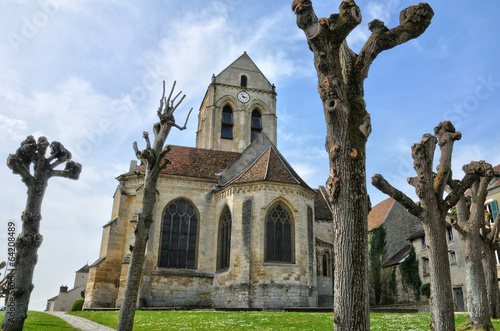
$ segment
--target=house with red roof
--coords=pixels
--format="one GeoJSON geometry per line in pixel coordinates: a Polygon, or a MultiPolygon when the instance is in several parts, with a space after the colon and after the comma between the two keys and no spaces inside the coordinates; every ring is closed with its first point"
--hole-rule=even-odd
{"type": "MultiPolygon", "coordinates": [[[[171,146],[165,156],[171,163],[161,172],[157,185],[157,198],[154,221],[150,233],[139,293],[139,307],[279,309],[285,307],[333,306],[333,227],[328,195],[324,188],[312,189],[300,177],[277,149],[276,89],[265,77],[246,52],[217,76],[213,76],[199,110],[196,147],[171,146]]],[[[140,165],[117,177],[119,183],[115,193],[111,220],[104,225],[99,258],[90,266],[84,308],[120,308],[130,261],[130,248],[133,243],[135,225],[142,206],[144,166],[140,165]]]]}

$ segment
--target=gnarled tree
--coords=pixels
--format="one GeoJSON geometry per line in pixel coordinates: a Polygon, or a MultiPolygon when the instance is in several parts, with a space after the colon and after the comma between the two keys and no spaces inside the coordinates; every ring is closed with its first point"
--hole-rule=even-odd
{"type": "Polygon", "coordinates": [[[430,24],[433,12],[430,6],[424,3],[406,8],[400,15],[400,25],[389,30],[382,21],[375,20],[367,24],[372,33],[359,54],[355,54],[348,46],[346,39],[352,30],[361,23],[361,12],[353,0],[341,2],[338,14],[334,14],[327,18],[317,18],[310,0],[293,0],[292,8],[296,15],[298,27],[304,31],[309,47],[314,54],[314,63],[318,77],[318,90],[323,106],[327,128],[326,147],[330,161],[330,174],[327,183],[332,203],[335,232],[335,259],[336,265],[334,279],[334,325],[337,330],[369,330],[368,264],[367,217],[370,208],[366,189],[365,158],[366,142],[371,131],[370,116],[366,110],[364,99],[364,83],[373,60],[382,52],[420,36],[430,24]]]}
{"type": "Polygon", "coordinates": [[[33,136],[28,136],[14,154],[8,155],[7,164],[14,174],[19,174],[28,188],[26,206],[22,216],[22,230],[16,241],[16,253],[14,269],[11,278],[15,285],[15,289],[9,293],[7,308],[1,327],[4,331],[22,330],[27,313],[31,293],[34,287],[32,283],[33,275],[38,256],[37,252],[42,242],[43,237],[39,232],[41,217],[41,208],[44,195],[50,177],[62,177],[77,180],[83,167],[78,163],[71,161],[71,153],[60,143],[55,141],[50,144],[45,137],[39,137],[37,142],[33,136]],[[66,162],[65,170],[57,170],[56,167],[66,162]],[[50,145],[50,156],[46,158],[46,152],[50,145]]]}
{"type": "Polygon", "coordinates": [[[450,208],[456,204],[464,193],[479,177],[478,173],[480,169],[479,163],[475,162],[464,168],[467,172],[463,178],[445,198],[444,191],[451,179],[451,159],[454,141],[461,139],[461,132],[456,132],[454,127],[450,121],[445,121],[437,126],[434,130],[435,135],[425,134],[421,142],[412,145],[412,157],[414,161],[414,166],[417,176],[408,179],[408,183],[414,187],[420,202],[416,203],[406,195],[389,184],[381,175],[377,174],[372,177],[372,184],[383,192],[389,195],[399,202],[412,214],[419,218],[423,224],[429,255],[431,282],[431,288],[430,307],[432,319],[431,330],[455,330],[454,317],[454,309],[448,253],[446,238],[446,217],[450,208]],[[435,150],[437,142],[440,147],[441,155],[436,174],[433,171],[433,163],[435,150]]]}
{"type": "MultiPolygon", "coordinates": [[[[483,245],[483,241],[480,235],[480,230],[484,223],[484,218],[485,210],[484,205],[487,192],[487,187],[494,174],[493,166],[482,161],[473,164],[474,170],[479,176],[478,180],[473,183],[470,190],[470,205],[467,204],[465,195],[461,197],[456,206],[457,213],[456,217],[452,218],[452,224],[459,234],[465,257],[465,263],[467,295],[468,325],[468,329],[487,330],[494,330],[491,322],[489,305],[488,300],[482,259],[483,245]]],[[[470,165],[466,165],[463,170],[468,174],[470,165]]],[[[459,183],[449,181],[451,187],[459,183]]]]}
{"type": "MultiPolygon", "coordinates": [[[[494,221],[493,225],[490,224],[490,217],[486,218],[481,227],[481,235],[483,242],[484,255],[483,256],[483,267],[486,285],[489,306],[490,308],[491,317],[496,319],[500,317],[500,293],[498,285],[497,265],[496,256],[496,252],[498,248],[500,224],[500,213],[494,221]]],[[[500,176],[497,172],[495,175],[500,176]]]]}
{"type": "Polygon", "coordinates": [[[160,121],[153,125],[154,139],[152,146],[147,132],[142,133],[146,143],[146,148],[142,152],[138,148],[136,141],[133,145],[137,157],[145,165],[146,169],[144,184],[142,208],[136,226],[134,243],[131,254],[130,264],[126,282],[124,296],[120,312],[117,330],[122,331],[127,330],[131,331],[133,327],[135,313],[138,294],[145,257],[146,246],[149,238],[149,231],[153,221],[153,214],[156,201],[156,190],[157,180],[162,169],[163,169],[170,163],[165,157],[170,148],[164,146],[172,126],[180,130],[185,130],[192,108],[189,112],[183,127],[176,124],[173,114],[184,99],[185,95],[176,103],[176,100],[182,92],[179,92],[176,96],[172,98],[175,87],[175,81],[167,99],[165,96],[165,82],[163,82],[163,93],[157,113],[160,121]]]}

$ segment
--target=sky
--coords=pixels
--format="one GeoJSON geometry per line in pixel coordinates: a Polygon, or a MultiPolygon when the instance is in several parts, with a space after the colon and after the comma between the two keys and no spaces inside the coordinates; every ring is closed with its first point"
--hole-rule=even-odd
{"type": "MultiPolygon", "coordinates": [[[[75,271],[98,258],[103,225],[110,220],[113,194],[118,183],[115,178],[128,170],[130,161],[136,158],[131,145],[136,140],[143,149],[142,131],[152,131],[164,79],[169,87],[175,79],[186,97],[175,116],[182,123],[190,107],[195,108],[185,131],[172,130],[166,143],[194,147],[199,106],[213,75],[220,72],[246,51],[277,90],[278,149],[305,181],[313,188],[324,185],[329,173],[328,158],[324,147],[326,131],[322,106],[317,91],[317,77],[304,34],[296,25],[291,1],[195,0],[186,1],[76,0],[13,0],[0,3],[0,108],[0,160],[5,160],[29,134],[62,143],[84,167],[79,181],[51,178],[44,198],[40,231],[44,240],[39,250],[30,309],[44,310],[48,299],[58,294],[60,285],[73,286],[75,271]]],[[[411,145],[421,140],[423,134],[430,133],[439,122],[450,119],[463,136],[455,144],[453,160],[454,178],[462,178],[461,166],[475,160],[485,160],[494,165],[499,164],[500,46],[500,7],[496,1],[483,1],[480,5],[461,0],[455,2],[431,0],[435,15],[428,30],[417,39],[380,54],[373,63],[365,83],[365,101],[372,120],[372,131],[367,144],[367,172],[368,190],[373,206],[387,198],[368,183],[372,175],[379,173],[412,198],[416,195],[405,179],[414,175],[411,156],[411,145]]],[[[17,233],[21,228],[20,217],[26,202],[26,186],[7,167],[4,162],[0,164],[0,261],[7,259],[7,223],[15,221],[17,233]]],[[[394,0],[384,1],[359,0],[363,21],[348,37],[349,46],[358,53],[369,36],[368,21],[378,18],[390,28],[399,25],[399,11],[418,2],[394,0]]],[[[338,12],[339,1],[313,0],[317,17],[326,17],[338,12]]]]}

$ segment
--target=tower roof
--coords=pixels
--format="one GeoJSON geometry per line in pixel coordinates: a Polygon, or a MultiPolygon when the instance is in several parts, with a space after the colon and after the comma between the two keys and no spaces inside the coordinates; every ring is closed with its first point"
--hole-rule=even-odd
{"type": "Polygon", "coordinates": [[[240,83],[239,79],[242,73],[246,74],[248,76],[248,88],[262,88],[262,80],[266,83],[265,89],[272,90],[272,85],[257,66],[246,52],[244,53],[216,76],[216,82],[220,82],[227,83],[233,85],[239,85],[240,83]],[[260,82],[259,86],[255,83],[260,82]]]}

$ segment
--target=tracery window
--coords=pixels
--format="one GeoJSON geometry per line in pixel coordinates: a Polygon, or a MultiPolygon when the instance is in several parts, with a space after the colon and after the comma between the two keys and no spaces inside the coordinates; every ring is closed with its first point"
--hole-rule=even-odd
{"type": "Polygon", "coordinates": [[[196,269],[197,232],[199,220],[198,212],[195,206],[185,199],[180,198],[169,203],[165,209],[162,221],[162,228],[159,259],[159,267],[187,269],[196,269]]]}
{"type": "Polygon", "coordinates": [[[228,105],[227,105],[223,107],[222,114],[221,138],[229,139],[233,139],[233,113],[232,108],[228,105]]]}
{"type": "Polygon", "coordinates": [[[226,206],[223,211],[219,220],[218,235],[217,263],[217,270],[220,270],[228,268],[230,264],[231,235],[232,222],[231,213],[228,207],[226,206]]]}
{"type": "Polygon", "coordinates": [[[292,235],[293,226],[290,212],[287,209],[282,203],[278,203],[271,207],[266,217],[266,233],[265,262],[279,262],[292,263],[294,258],[293,250],[292,235]]]}
{"type": "Polygon", "coordinates": [[[253,141],[262,131],[262,124],[261,113],[256,109],[255,108],[252,112],[251,121],[251,141],[253,141]]]}

